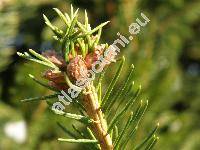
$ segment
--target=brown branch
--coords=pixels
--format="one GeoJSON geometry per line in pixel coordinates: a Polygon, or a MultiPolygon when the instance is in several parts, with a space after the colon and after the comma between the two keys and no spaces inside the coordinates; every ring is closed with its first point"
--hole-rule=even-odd
{"type": "Polygon", "coordinates": [[[90,85],[86,87],[86,92],[85,90],[83,102],[84,106],[86,109],[87,114],[90,118],[94,120],[94,121],[91,126],[91,130],[95,133],[96,137],[100,143],[101,150],[113,150],[113,146],[111,137],[110,136],[107,132],[107,125],[106,121],[103,117],[103,114],[99,106],[97,94],[93,85],[91,83],[90,85]]]}

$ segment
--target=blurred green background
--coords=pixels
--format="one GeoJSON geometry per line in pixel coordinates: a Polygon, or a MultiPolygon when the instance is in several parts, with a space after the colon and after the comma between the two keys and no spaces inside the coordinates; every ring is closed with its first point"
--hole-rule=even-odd
{"type": "MultiPolygon", "coordinates": [[[[55,139],[66,136],[62,130],[57,126],[57,122],[61,122],[71,130],[71,120],[59,118],[49,111],[45,102],[21,103],[20,99],[30,97],[46,95],[51,92],[34,83],[28,76],[29,73],[40,76],[44,68],[39,65],[22,60],[16,55],[16,51],[24,52],[29,48],[41,51],[54,48],[59,49],[58,45],[53,41],[51,32],[45,25],[42,16],[43,13],[47,15],[53,23],[61,26],[63,25],[52,8],[56,7],[66,12],[70,12],[70,3],[76,8],[80,8],[79,17],[82,18],[85,9],[87,9],[92,27],[110,19],[111,23],[103,30],[102,42],[111,43],[118,38],[117,31],[123,35],[128,36],[128,27],[142,12],[151,20],[141,31],[126,48],[123,48],[121,54],[126,56],[126,66],[135,65],[135,72],[134,79],[136,85],[142,84],[143,93],[143,97],[149,99],[150,105],[137,135],[133,141],[137,141],[150,130],[155,123],[159,122],[160,126],[159,135],[160,139],[155,149],[162,150],[200,150],[200,0],[86,0],[24,0],[0,0],[0,150],[31,149],[39,149],[43,150],[50,149],[62,149],[71,150],[84,149],[80,146],[71,144],[60,143],[55,139]],[[6,131],[6,126],[15,123],[25,121],[25,127],[18,128],[19,133],[26,128],[25,135],[20,142],[10,137],[6,131]]],[[[110,74],[107,74],[107,81],[110,81],[110,74]]],[[[105,86],[109,83],[105,81],[105,86]]],[[[117,82],[120,87],[121,82],[117,82]]]]}

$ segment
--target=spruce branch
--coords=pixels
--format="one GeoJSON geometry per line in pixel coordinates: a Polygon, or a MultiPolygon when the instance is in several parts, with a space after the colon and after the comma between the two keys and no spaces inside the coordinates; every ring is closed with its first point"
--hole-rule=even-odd
{"type": "MultiPolygon", "coordinates": [[[[50,108],[56,115],[75,120],[81,122],[84,126],[87,132],[83,132],[73,124],[73,131],[69,131],[60,123],[57,124],[63,131],[69,135],[71,139],[57,138],[59,142],[78,143],[82,144],[88,149],[95,150],[117,150],[126,149],[127,146],[130,140],[136,132],[147,109],[148,101],[138,100],[141,92],[141,86],[138,87],[137,91],[133,92],[134,82],[132,78],[134,67],[132,64],[121,88],[117,87],[120,75],[123,71],[125,60],[124,56],[120,59],[114,58],[118,67],[114,76],[109,84],[107,89],[104,90],[104,80],[106,77],[107,69],[113,61],[108,57],[103,58],[110,63],[103,66],[103,70],[100,74],[98,79],[95,79],[95,74],[94,76],[89,73],[91,70],[94,63],[99,60],[101,56],[104,56],[104,52],[109,48],[108,44],[100,44],[100,39],[103,27],[109,23],[108,21],[99,25],[93,29],[91,29],[87,13],[85,10],[84,23],[78,22],[78,8],[75,12],[73,7],[71,4],[71,14],[64,13],[54,7],[55,12],[64,23],[66,25],[65,30],[60,29],[52,24],[44,14],[43,17],[47,26],[52,30],[55,35],[53,37],[61,46],[61,55],[53,51],[48,51],[43,54],[40,54],[35,51],[30,49],[28,52],[20,53],[16,53],[20,56],[26,59],[49,67],[49,70],[45,71],[42,77],[48,81],[47,83],[37,79],[32,75],[28,75],[31,79],[40,85],[48,89],[57,92],[53,94],[41,97],[29,98],[21,101],[25,102],[54,99],[56,98],[62,97],[63,92],[69,93],[73,89],[81,95],[74,96],[75,98],[70,100],[74,107],[76,107],[77,113],[66,112],[65,109],[61,110],[50,108]],[[90,80],[85,86],[76,84],[82,79],[91,78],[92,75],[94,81],[90,80]],[[125,122],[124,128],[119,126],[127,115],[128,115],[128,119],[125,122]],[[137,107],[135,111],[133,109],[136,105],[137,107]],[[130,96],[131,94],[131,98],[126,98],[130,96]],[[115,90],[119,92],[113,92],[115,90]]],[[[156,133],[158,125],[135,147],[130,147],[137,150],[143,148],[151,150],[158,140],[156,133]]],[[[46,102],[51,105],[50,101],[46,102]]]]}

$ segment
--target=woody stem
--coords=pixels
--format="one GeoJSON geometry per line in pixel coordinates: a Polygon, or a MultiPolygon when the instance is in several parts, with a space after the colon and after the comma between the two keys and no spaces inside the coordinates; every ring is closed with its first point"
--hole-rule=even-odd
{"type": "Polygon", "coordinates": [[[95,90],[95,87],[91,84],[86,87],[86,90],[84,94],[83,102],[84,106],[86,109],[87,114],[90,118],[94,120],[94,121],[90,127],[93,132],[98,140],[100,144],[101,150],[113,150],[113,146],[111,137],[110,136],[107,132],[107,125],[106,121],[103,116],[103,114],[101,110],[98,102],[98,98],[97,94],[95,90]]]}

